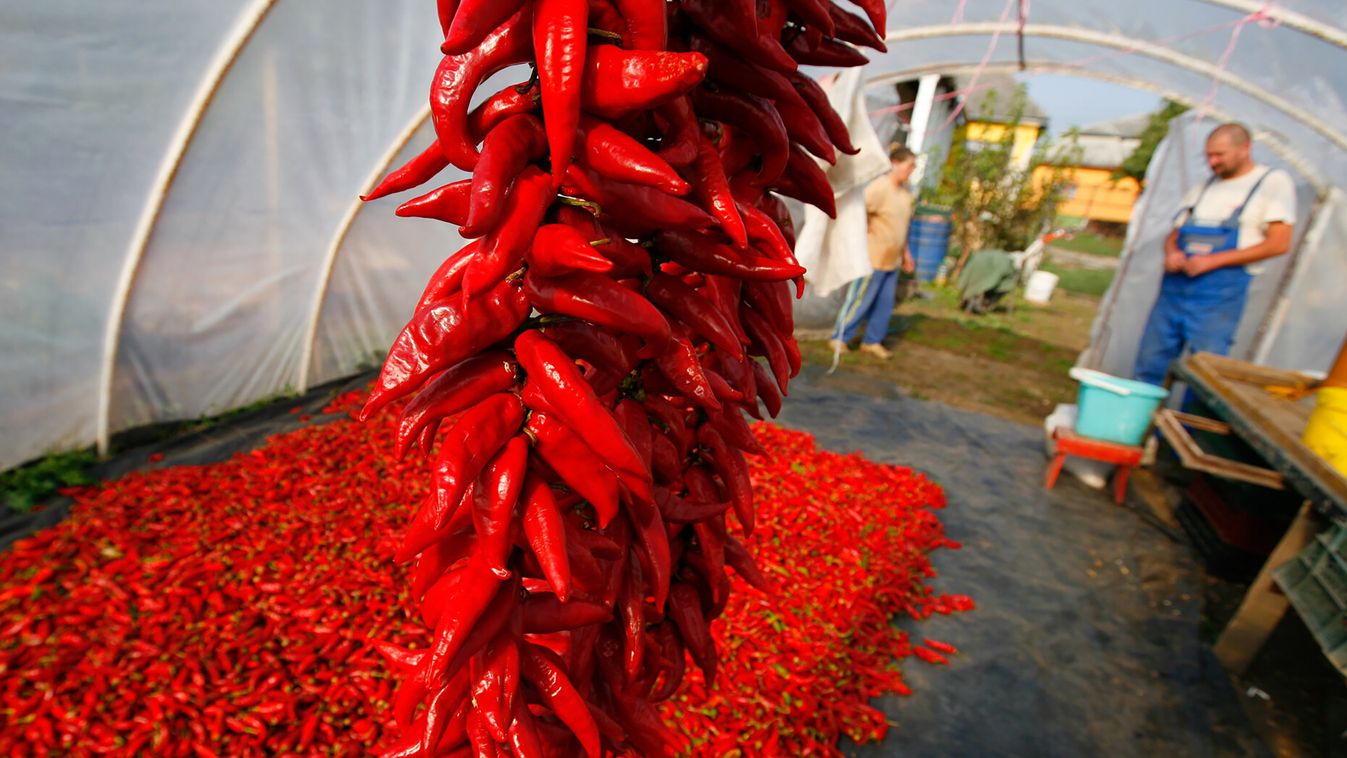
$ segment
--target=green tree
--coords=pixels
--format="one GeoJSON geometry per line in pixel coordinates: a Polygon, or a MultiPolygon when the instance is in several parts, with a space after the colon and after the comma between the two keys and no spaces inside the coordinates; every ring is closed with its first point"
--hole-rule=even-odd
{"type": "Polygon", "coordinates": [[[1115,180],[1127,177],[1131,177],[1143,186],[1146,172],[1155,151],[1161,141],[1167,135],[1170,121],[1188,110],[1186,106],[1166,99],[1162,107],[1150,114],[1147,125],[1140,134],[1140,143],[1113,174],[1115,180]]]}
{"type": "MultiPolygon", "coordinates": [[[[1075,165],[1079,152],[1073,131],[1064,142],[1054,144],[1042,141],[1037,145],[1027,167],[1017,168],[1012,160],[1015,132],[1023,117],[1025,93],[1022,85],[1015,90],[1000,139],[992,142],[967,140],[967,125],[960,125],[953,136],[949,155],[938,183],[921,194],[923,202],[950,208],[952,224],[952,242],[960,251],[950,277],[957,276],[976,249],[1024,250],[1052,219],[1069,183],[1069,171],[1059,167],[1075,165]],[[1048,166],[1049,170],[1035,173],[1040,166],[1048,166]]],[[[995,112],[994,95],[987,97],[985,109],[995,112]]]]}

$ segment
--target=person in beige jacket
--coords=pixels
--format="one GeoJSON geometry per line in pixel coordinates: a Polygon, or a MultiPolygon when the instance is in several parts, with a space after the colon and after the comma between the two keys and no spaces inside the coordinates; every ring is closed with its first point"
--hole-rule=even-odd
{"type": "Polygon", "coordinates": [[[835,354],[845,353],[864,321],[866,325],[859,350],[883,359],[891,358],[891,353],[882,344],[895,303],[900,270],[910,274],[914,269],[914,262],[907,244],[908,230],[914,207],[914,198],[907,185],[916,163],[915,155],[905,147],[896,145],[890,149],[891,171],[867,185],[864,196],[867,214],[868,248],[873,272],[850,284],[829,343],[835,354]]]}

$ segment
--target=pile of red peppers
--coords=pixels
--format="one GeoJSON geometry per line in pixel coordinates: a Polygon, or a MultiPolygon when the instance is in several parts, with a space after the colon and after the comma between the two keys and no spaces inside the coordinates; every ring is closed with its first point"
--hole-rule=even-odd
{"type": "MultiPolygon", "coordinates": [[[[399,405],[372,423],[332,420],[273,437],[265,445],[215,465],[165,467],[69,492],[75,499],[68,518],[0,554],[0,755],[87,754],[123,756],[371,755],[394,744],[403,733],[391,716],[396,683],[379,650],[427,647],[430,632],[409,613],[410,566],[389,566],[412,506],[428,489],[429,460],[392,458],[399,405]]],[[[750,459],[758,516],[751,544],[764,573],[782,590],[774,597],[755,592],[736,575],[729,605],[711,631],[722,656],[713,688],[693,666],[680,693],[660,706],[667,724],[686,738],[688,756],[837,756],[840,735],[861,743],[884,735],[885,717],[867,703],[882,692],[908,693],[898,662],[915,655],[939,664],[949,645],[911,640],[891,618],[919,618],[971,608],[971,599],[931,591],[931,550],[953,547],[937,517],[945,496],[935,484],[911,470],[817,450],[809,436],[762,423],[753,427],[769,456],[750,459]]],[[[366,393],[358,391],[325,410],[345,414],[357,410],[366,393]]]]}
{"type": "Polygon", "coordinates": [[[852,43],[883,49],[883,0],[857,2],[869,20],[823,0],[439,0],[444,56],[430,90],[436,141],[371,192],[373,198],[425,184],[451,164],[473,174],[401,205],[398,213],[449,221],[469,243],[439,266],[393,346],[363,411],[367,416],[404,397],[397,446],[433,455],[432,485],[403,536],[397,559],[414,563],[412,596],[434,640],[425,650],[385,649],[403,681],[392,706],[406,736],[388,755],[538,756],[665,755],[678,743],[653,705],[679,691],[688,657],[713,681],[720,658],[710,627],[729,602],[729,568],[757,586],[768,586],[741,539],[754,530],[754,496],[745,455],[763,454],[743,415],[775,414],[800,364],[790,304],[805,273],[792,256],[793,231],[778,192],[834,213],[833,194],[819,162],[853,150],[842,120],[799,64],[854,65],[866,62],[852,43]],[[520,63],[532,66],[532,76],[469,106],[484,79],[520,63]]]}

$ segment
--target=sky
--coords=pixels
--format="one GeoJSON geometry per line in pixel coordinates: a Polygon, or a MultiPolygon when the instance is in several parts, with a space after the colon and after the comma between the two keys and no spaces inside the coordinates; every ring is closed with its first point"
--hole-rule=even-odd
{"type": "Polygon", "coordinates": [[[1162,99],[1154,93],[1088,78],[1043,74],[1019,76],[1028,89],[1028,96],[1049,115],[1049,132],[1054,135],[1062,134],[1074,126],[1080,126],[1153,111],[1160,107],[1162,99]]]}

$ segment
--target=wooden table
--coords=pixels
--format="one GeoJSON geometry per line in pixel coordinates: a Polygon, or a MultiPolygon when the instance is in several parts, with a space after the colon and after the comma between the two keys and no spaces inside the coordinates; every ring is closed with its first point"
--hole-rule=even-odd
{"type": "Polygon", "coordinates": [[[1273,584],[1272,570],[1294,557],[1330,519],[1347,523],[1347,480],[1302,443],[1300,439],[1313,405],[1294,396],[1313,385],[1313,379],[1304,375],[1199,352],[1176,363],[1172,377],[1185,383],[1231,431],[1261,455],[1285,485],[1305,497],[1305,502],[1257,576],[1236,613],[1219,637],[1213,652],[1226,668],[1237,673],[1243,673],[1285,612],[1289,603],[1273,584]]]}

